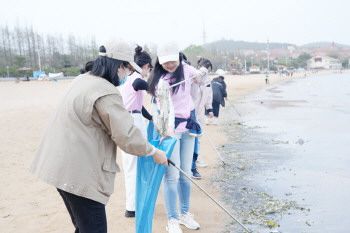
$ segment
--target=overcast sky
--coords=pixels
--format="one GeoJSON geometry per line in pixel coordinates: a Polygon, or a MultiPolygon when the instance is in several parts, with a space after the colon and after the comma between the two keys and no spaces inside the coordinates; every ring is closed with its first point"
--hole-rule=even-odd
{"type": "Polygon", "coordinates": [[[268,39],[274,42],[287,42],[300,45],[306,43],[317,41],[334,41],[340,43],[350,44],[350,1],[344,0],[215,0],[208,1],[186,0],[169,1],[165,0],[103,0],[93,1],[83,0],[0,0],[1,4],[0,11],[0,24],[17,25],[33,25],[36,31],[44,33],[60,34],[67,35],[71,33],[82,38],[86,38],[91,35],[95,36],[99,44],[111,38],[117,38],[142,44],[153,42],[157,44],[162,44],[168,41],[176,41],[182,48],[191,44],[202,44],[203,40],[202,36],[204,24],[208,42],[224,38],[229,39],[264,42],[268,39]]]}

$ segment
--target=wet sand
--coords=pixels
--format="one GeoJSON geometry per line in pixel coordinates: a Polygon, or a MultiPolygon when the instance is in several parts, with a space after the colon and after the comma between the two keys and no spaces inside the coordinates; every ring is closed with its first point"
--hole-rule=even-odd
{"type": "MultiPolygon", "coordinates": [[[[68,214],[65,209],[64,205],[55,188],[43,183],[29,173],[28,170],[41,137],[50,117],[71,80],[64,80],[56,82],[40,81],[21,82],[17,83],[11,82],[0,82],[0,183],[1,187],[0,198],[0,230],[5,233],[16,232],[73,232],[73,228],[68,214]]],[[[191,212],[195,214],[195,218],[201,223],[201,229],[197,232],[209,233],[222,232],[229,220],[226,215],[195,187],[193,187],[191,207],[191,212]]],[[[118,173],[116,177],[115,190],[107,206],[108,226],[109,232],[134,232],[134,220],[124,218],[124,183],[122,173],[118,173]]],[[[220,163],[217,155],[209,142],[208,137],[204,135],[202,139],[202,155],[210,167],[199,170],[205,179],[198,182],[217,198],[221,200],[221,188],[213,185],[213,178],[220,170],[220,163]]],[[[253,76],[225,76],[228,84],[228,93],[231,103],[256,90],[266,87],[263,74],[253,76]]],[[[154,232],[165,232],[166,218],[162,192],[160,191],[155,213],[154,224],[154,232]]],[[[232,139],[225,136],[225,131],[222,127],[214,126],[208,126],[203,130],[209,135],[213,144],[219,147],[232,139]]],[[[270,85],[290,79],[271,76],[270,85]]],[[[235,114],[229,106],[221,112],[231,115],[235,114]]],[[[183,228],[185,233],[190,231],[183,228]]],[[[117,161],[120,165],[120,157],[117,161]]]]}
{"type": "MultiPolygon", "coordinates": [[[[223,146],[221,150],[228,165],[224,168],[218,170],[215,183],[223,190],[224,202],[255,232],[348,232],[350,225],[341,219],[348,214],[349,205],[347,200],[349,195],[350,175],[348,171],[349,159],[349,151],[347,146],[350,142],[347,136],[350,128],[346,122],[350,121],[349,103],[350,74],[346,73],[341,75],[337,74],[317,75],[309,79],[293,80],[269,87],[239,99],[235,103],[235,107],[240,111],[241,116],[223,113],[225,130],[230,142],[223,146]]],[[[243,232],[241,228],[231,225],[226,228],[225,232],[243,232]]]]}

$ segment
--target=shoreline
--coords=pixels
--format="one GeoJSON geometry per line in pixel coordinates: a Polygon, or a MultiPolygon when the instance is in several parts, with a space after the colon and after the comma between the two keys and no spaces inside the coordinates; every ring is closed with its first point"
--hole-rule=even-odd
{"type": "MultiPolygon", "coordinates": [[[[270,218],[274,215],[285,214],[297,216],[304,220],[303,224],[307,226],[311,226],[312,222],[308,221],[306,217],[310,211],[309,207],[302,205],[306,203],[297,203],[287,197],[293,193],[287,191],[283,194],[284,198],[274,194],[265,189],[264,180],[255,181],[254,177],[259,176],[254,174],[264,173],[266,167],[277,165],[276,161],[282,162],[285,158],[276,155],[287,152],[275,146],[271,145],[271,141],[267,141],[266,135],[269,138],[269,133],[259,133],[258,126],[251,125],[249,126],[244,123],[245,116],[250,115],[249,109],[244,108],[244,103],[252,100],[250,96],[258,97],[257,93],[263,90],[269,90],[273,94],[280,86],[284,86],[296,83],[298,79],[302,80],[304,77],[285,79],[282,81],[276,81],[271,85],[266,85],[265,89],[262,85],[251,91],[242,88],[243,95],[237,95],[236,100],[232,103],[237,103],[238,109],[242,113],[243,119],[231,109],[231,112],[225,111],[222,117],[226,118],[223,123],[222,128],[225,132],[229,142],[225,144],[221,145],[221,152],[227,160],[228,164],[224,169],[219,169],[218,174],[213,182],[222,190],[221,194],[225,204],[236,214],[241,221],[257,232],[279,232],[275,227],[279,226],[278,221],[275,221],[276,217],[270,218]]],[[[230,222],[224,232],[244,232],[239,226],[230,222]]],[[[320,76],[333,74],[333,72],[328,73],[318,73],[314,76],[320,76]]],[[[272,144],[284,144],[284,141],[273,141],[272,144]]],[[[279,178],[275,175],[271,180],[279,178]]],[[[313,75],[304,79],[313,78],[313,75]]],[[[272,175],[274,170],[270,167],[272,173],[272,175]]],[[[291,186],[293,190],[297,187],[291,186]]],[[[234,106],[231,102],[231,108],[234,106]]]]}

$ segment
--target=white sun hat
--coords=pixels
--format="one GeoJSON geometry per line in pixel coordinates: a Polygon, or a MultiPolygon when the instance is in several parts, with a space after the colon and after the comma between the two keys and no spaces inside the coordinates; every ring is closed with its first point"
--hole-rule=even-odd
{"type": "Polygon", "coordinates": [[[134,50],[127,42],[113,40],[108,42],[105,45],[106,49],[106,53],[108,57],[120,60],[129,62],[132,67],[138,72],[141,74],[142,70],[134,61],[134,50]]]}
{"type": "Polygon", "coordinates": [[[179,52],[180,52],[179,48],[176,43],[168,43],[161,47],[160,48],[157,52],[158,59],[160,64],[163,64],[170,61],[179,61],[179,52]]]}

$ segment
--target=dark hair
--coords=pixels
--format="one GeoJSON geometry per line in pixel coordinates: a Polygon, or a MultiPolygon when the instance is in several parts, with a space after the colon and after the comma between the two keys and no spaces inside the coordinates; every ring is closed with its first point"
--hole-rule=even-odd
{"type": "Polygon", "coordinates": [[[93,66],[91,72],[92,75],[98,76],[105,79],[111,83],[117,87],[120,83],[119,84],[118,68],[123,67],[124,67],[123,62],[123,61],[103,56],[100,56],[94,61],[93,66]]]}
{"type": "Polygon", "coordinates": [[[83,74],[92,70],[93,64],[94,61],[88,61],[85,65],[85,67],[81,69],[80,70],[80,74],[83,74]]]}
{"type": "Polygon", "coordinates": [[[152,60],[149,54],[145,51],[143,51],[143,48],[141,46],[137,45],[137,47],[135,49],[134,61],[137,65],[141,67],[147,64],[149,64],[151,65],[152,60]]]}
{"type": "Polygon", "coordinates": [[[187,56],[182,52],[179,53],[180,57],[182,57],[182,60],[189,65],[191,65],[191,64],[188,60],[187,56]]]}
{"type": "Polygon", "coordinates": [[[102,53],[106,53],[106,49],[104,45],[101,45],[99,48],[99,52],[102,53]]]}
{"type": "MultiPolygon", "coordinates": [[[[154,96],[155,96],[155,90],[160,78],[168,73],[162,66],[159,62],[159,59],[157,58],[155,65],[149,79],[148,80],[149,88],[148,92],[154,96]]],[[[182,61],[182,57],[179,56],[179,65],[173,74],[171,78],[176,80],[174,82],[170,81],[170,85],[172,85],[184,80],[184,73],[182,61]]],[[[177,93],[178,90],[181,85],[178,85],[172,88],[172,92],[173,94],[177,93]]]]}
{"type": "Polygon", "coordinates": [[[212,64],[210,60],[202,57],[197,61],[197,66],[198,68],[202,66],[203,66],[209,70],[209,67],[211,71],[212,69],[212,64]]]}
{"type": "Polygon", "coordinates": [[[224,81],[224,76],[219,76],[214,78],[213,77],[213,81],[217,81],[221,82],[224,81]]]}

